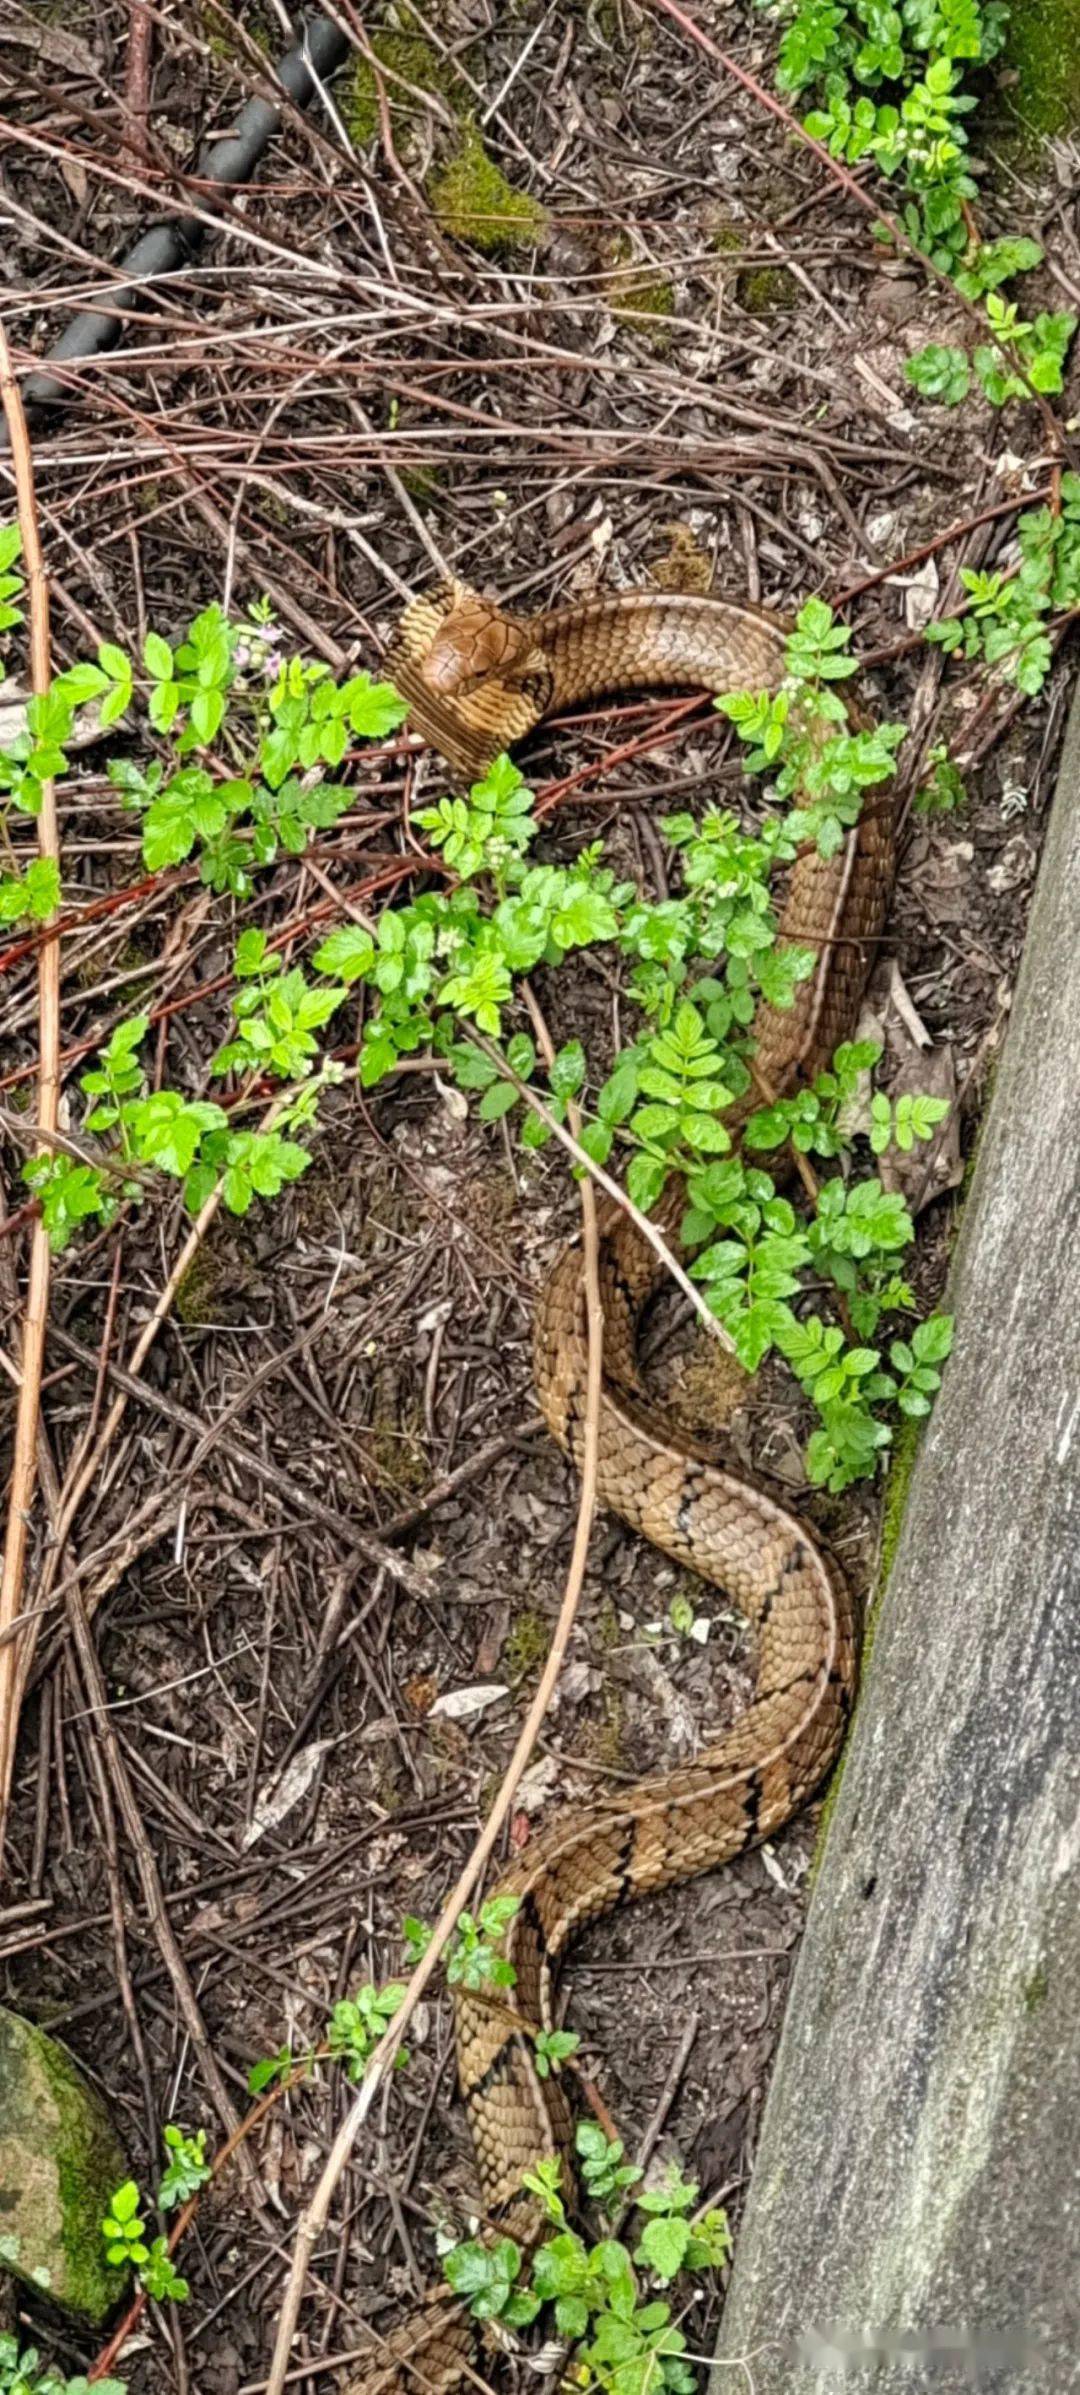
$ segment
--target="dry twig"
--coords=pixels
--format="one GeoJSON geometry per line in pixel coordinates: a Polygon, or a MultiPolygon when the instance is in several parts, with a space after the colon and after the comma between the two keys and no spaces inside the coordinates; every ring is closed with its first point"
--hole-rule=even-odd
{"type": "MultiPolygon", "coordinates": [[[[21,1377],[0,1596],[0,1845],[14,1756],[20,1694],[27,1658],[18,1641],[3,1638],[20,1610],[30,1515],[36,1486],[36,1448],[50,1281],[50,1252],[47,1234],[40,1218],[33,1223],[22,1345],[21,1377]]],[[[31,675],[35,696],[47,691],[51,674],[48,595],[40,543],[28,430],[4,329],[0,325],[0,391],[9,435],[29,602],[31,675]]],[[[58,1121],[60,941],[46,940],[38,954],[39,1061],[37,1118],[41,1153],[47,1153],[58,1121]]],[[[38,828],[39,853],[59,865],[59,842],[54,783],[44,782],[38,828]]]]}
{"type": "Polygon", "coordinates": [[[598,1247],[595,1202],[587,1180],[581,1186],[584,1246],[588,1364],[581,1486],[574,1541],[563,1596],[545,1666],[488,1819],[439,1915],[428,1947],[409,1980],[401,2007],[374,2051],[358,2091],[332,2145],[316,2188],[299,2221],[293,2258],[281,2306],[266,2395],[281,2395],[286,2383],[304,2284],[315,2241],[325,2226],[333,2197],[356,2141],[396,2055],[403,2032],[433,1974],[494,1848],[531,1755],[563,1664],[580,1597],[595,1506],[602,1363],[602,1314],[598,1277],[598,1247]]]}

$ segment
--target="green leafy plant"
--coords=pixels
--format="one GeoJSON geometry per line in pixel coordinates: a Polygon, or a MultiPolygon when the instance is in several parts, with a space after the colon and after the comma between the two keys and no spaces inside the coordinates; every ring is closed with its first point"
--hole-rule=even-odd
{"type": "Polygon", "coordinates": [[[976,346],[972,361],[957,347],[932,341],[906,362],[906,379],[923,395],[952,407],[967,397],[973,372],[992,404],[1061,390],[1063,362],[1078,322],[1072,313],[1038,314],[1032,323],[1021,322],[1017,305],[1001,297],[1001,286],[1042,263],[1042,246],[1028,237],[1009,234],[988,241],[979,237],[971,208],[979,193],[967,122],[978,98],[968,84],[1001,50],[1009,10],[1002,0],[881,0],[762,0],[783,23],[777,77],[783,93],[816,101],[803,118],[805,130],[851,166],[869,158],[897,192],[902,228],[970,302],[985,301],[989,341],[976,346]],[[1013,351],[1018,371],[1011,372],[1002,348],[1013,351]]]}
{"type": "Polygon", "coordinates": [[[247,2083],[249,2092],[256,2096],[288,2079],[296,2066],[296,2059],[290,2047],[285,2045],[272,2055],[260,2057],[249,2069],[247,2083]]]}
{"type": "Polygon", "coordinates": [[[153,1173],[182,1182],[186,1206],[196,1213],[220,1178],[225,1206],[236,1215],[246,1213],[255,1196],[270,1197],[308,1168],[310,1151],[288,1136],[285,1129],[235,1130],[226,1109],[209,1100],[189,1100],[171,1089],[148,1091],[138,1051],[149,1030],[149,1017],[139,1015],[116,1027],[97,1064],[81,1077],[81,1087],[94,1102],[85,1118],[87,1133],[109,1135],[95,1163],[60,1154],[30,1160],[22,1175],[40,1202],[52,1246],[62,1250],[80,1224],[95,1215],[108,1223],[121,1200],[140,1200],[153,1173]]]}
{"type": "Polygon", "coordinates": [[[826,1158],[840,1156],[848,1142],[840,1123],[844,1108],[849,1106],[863,1077],[880,1061],[882,1050],[876,1041],[844,1042],[834,1053],[832,1066],[816,1076],[812,1085],[787,1098],[777,1098],[748,1117],[745,1134],[746,1147],[758,1151],[771,1151],[789,1142],[798,1153],[826,1158]]]}
{"type": "MultiPolygon", "coordinates": [[[[189,2283],[175,2270],[164,2234],[147,2239],[144,2203],[135,2180],[127,2180],[115,2192],[101,2226],[106,2259],[112,2266],[132,2268],[143,2291],[155,2301],[185,2302],[189,2294],[189,2283]]],[[[181,2206],[209,2182],[213,2172],[206,2158],[206,2133],[202,2129],[189,2137],[175,2124],[169,2123],[163,2133],[167,2162],[158,2187],[157,2203],[163,2213],[181,2206]]]]}
{"type": "MultiPolygon", "coordinates": [[[[361,1986],[353,1997],[340,2000],[335,2004],[330,2019],[327,2042],[331,2058],[345,2061],[348,2078],[358,2082],[375,2047],[401,2007],[406,1991],[403,1983],[393,1982],[378,1990],[370,1983],[361,1986]]],[[[395,2066],[402,2069],[408,2061],[408,2050],[402,2047],[395,2056],[395,2066]]]]}
{"type": "Polygon", "coordinates": [[[522,2249],[510,2238],[501,2238],[488,2246],[474,2239],[459,2244],[444,2256],[443,2267],[448,2284],[466,2302],[473,2317],[481,2322],[498,2318],[509,2327],[529,2325],[540,2309],[541,2296],[517,2285],[523,2261],[522,2249]]]}
{"type": "Polygon", "coordinates": [[[929,752],[926,778],[915,795],[914,804],[918,811],[927,814],[952,812],[965,803],[967,794],[963,779],[944,742],[938,742],[929,752]]]}
{"type": "Polygon", "coordinates": [[[300,855],[314,832],[331,827],[349,804],[349,788],[328,779],[323,769],[341,764],[352,738],[382,738],[402,721],[406,708],[392,688],[361,673],[336,686],[324,664],[280,659],[270,611],[254,608],[247,624],[230,623],[215,605],[197,617],[175,653],[159,634],[148,634],[142,658],[149,680],[148,716],[157,731],[169,733],[180,768],[169,774],[157,760],[145,770],[129,758],[112,760],[109,777],[126,803],[141,815],[144,863],[157,872],[198,853],[200,876],[213,888],[241,896],[250,891],[253,870],[273,864],[280,850],[300,855]],[[209,751],[214,742],[226,744],[229,770],[209,751]],[[183,763],[195,751],[206,761],[183,763]]]}
{"type": "Polygon", "coordinates": [[[963,205],[976,196],[964,119],[976,103],[961,87],[965,70],[987,65],[1001,48],[1007,11],[994,0],[920,0],[902,9],[862,0],[787,0],[777,12],[785,21],[777,74],[782,90],[798,98],[817,91],[822,102],[803,119],[807,130],[850,164],[872,156],[884,177],[899,184],[904,226],[945,271],[955,271],[970,243],[963,205]]]}
{"type": "Polygon", "coordinates": [[[152,2240],[145,2260],[139,2267],[140,2284],[148,2296],[157,2301],[186,2302],[190,2292],[189,2282],[176,2271],[169,2254],[166,2237],[159,2235],[152,2240]]]}
{"type": "Polygon", "coordinates": [[[534,2039],[534,2061],[537,2075],[542,2079],[558,2073],[562,2063],[576,2055],[580,2045],[580,2038],[576,2033],[560,2030],[540,2030],[534,2039]]]}
{"type": "Polygon", "coordinates": [[[935,1126],[949,1114],[949,1101],[924,1094],[906,1093],[893,1102],[884,1093],[876,1092],[871,1103],[870,1147],[875,1155],[882,1155],[892,1145],[905,1154],[910,1152],[917,1141],[926,1141],[932,1138],[935,1126]]]}
{"type": "MultiPolygon", "coordinates": [[[[571,2378],[606,2395],[690,2394],[695,2382],[685,2357],[686,2341],[663,2294],[680,2277],[723,2267],[732,2251],[726,2217],[718,2208],[695,2214],[699,2189],[671,2165],[659,2185],[632,2196],[638,2227],[633,2248],[614,2233],[592,2242],[568,2221],[558,2160],[551,2157],[524,2174],[523,2182],[553,2233],[537,2245],[528,2281],[520,2248],[511,2239],[465,2241],[444,2257],[446,2280],[479,2320],[498,2318],[510,2327],[530,2324],[543,2305],[550,2305],[557,2334],[580,2344],[580,2361],[571,2378]]],[[[593,2123],[581,2123],[575,2142],[586,2195],[609,2210],[624,2206],[642,2174],[622,2161],[623,2149],[593,2123]]]]}
{"type": "Polygon", "coordinates": [[[0,878],[0,923],[15,923],[21,920],[44,921],[53,913],[60,900],[60,880],[58,868],[52,858],[34,858],[23,870],[0,878]]]}
{"type": "Polygon", "coordinates": [[[416,817],[418,824],[428,832],[433,846],[442,850],[447,863],[465,878],[487,871],[501,892],[505,868],[511,858],[522,855],[535,837],[537,828],[532,812],[532,794],[516,766],[505,754],[496,760],[482,780],[472,786],[468,799],[445,798],[416,817]]]}
{"type": "Polygon", "coordinates": [[[731,2256],[731,2238],[725,2213],[713,2208],[699,2218],[691,2218],[700,2191],[696,2183],[683,2181],[677,2165],[671,2164],[659,2186],[643,2190],[634,2198],[637,2211],[646,2217],[633,2258],[663,2284],[671,2283],[684,2268],[691,2271],[722,2267],[731,2256]]]}
{"type": "Polygon", "coordinates": [[[962,567],[960,578],[966,594],[966,612],[930,623],[925,637],[946,651],[980,663],[1028,696],[1036,696],[1046,680],[1054,651],[1047,627],[1050,619],[1069,617],[1080,605],[1080,476],[1068,471],[1061,477],[1059,509],[1044,507],[1024,513],[1017,522],[1017,561],[1014,568],[987,572],[962,567]]]}
{"type": "MultiPolygon", "coordinates": [[[[17,2338],[12,2332],[0,2332],[0,2395],[91,2395],[90,2382],[84,2374],[69,2377],[58,2374],[53,2368],[40,2369],[40,2355],[35,2347],[24,2347],[20,2353],[17,2338]]],[[[126,2395],[125,2383],[111,2377],[94,2380],[95,2395],[126,2395]]]]}
{"type": "Polygon", "coordinates": [[[609,2209],[622,2201],[628,2190],[639,2182],[642,2174],[638,2168],[626,2161],[623,2143],[619,2139],[610,2140],[599,2124],[586,2120],[578,2124],[575,2137],[575,2150],[578,2158],[584,2192],[591,2201],[609,2209]]]}
{"type": "Polygon", "coordinates": [[[266,932],[253,928],[240,935],[234,958],[234,972],[241,986],[232,1000],[237,1030],[213,1060],[215,1072],[263,1072],[279,1080],[304,1079],[318,1050],[316,1032],[324,1027],[348,994],[344,983],[323,987],[310,984],[301,966],[285,972],[280,955],[269,948],[266,932]]]}
{"type": "Polygon", "coordinates": [[[109,2211],[103,2219],[101,2226],[105,2243],[106,2259],[110,2265],[117,2267],[132,2266],[137,2268],[149,2259],[149,2249],[144,2240],[145,2219],[141,2211],[139,2190],[136,2181],[128,2180],[121,2184],[112,2197],[109,2211]]]}
{"type": "MultiPolygon", "coordinates": [[[[260,2057],[248,2072],[248,2089],[257,2096],[295,2077],[303,2077],[321,2061],[344,2064],[349,2078],[359,2082],[374,2050],[399,2011],[407,1993],[404,1982],[393,1981],[379,1988],[369,1981],[358,1987],[353,1995],[337,2000],[331,2012],[322,2042],[297,2053],[286,2043],[276,2053],[260,2057]]],[[[424,1925],[414,1921],[409,1925],[425,1944],[431,1935],[424,1925]]],[[[410,2056],[404,2047],[395,2056],[395,2068],[404,2068],[410,2056]]]]}
{"type": "MultiPolygon", "coordinates": [[[[216,1191],[237,1216],[305,1171],[321,1093],[344,1069],[322,1051],[327,1028],[356,985],[366,993],[358,1073],[369,1088],[424,1050],[476,1099],[482,1121],[518,1118],[523,1145],[538,1149],[576,1108],[586,1156],[624,1167],[631,1201],[651,1209],[675,1174],[689,1190],[684,1228],[703,1293],[751,1370],[808,1320],[804,1283],[814,1270],[842,1292],[858,1339],[869,1340],[881,1315],[912,1304],[895,1262],[912,1226],[866,1182],[826,1184],[807,1220],[752,1158],[786,1146],[821,1159],[850,1154],[844,1109],[877,1051],[849,1042],[810,1088],[751,1111],[744,1158],[732,1155],[731,1109],[746,1111],[755,1007],[789,1008],[816,961],[811,950],[778,938],[770,876],[811,839],[830,857],[857,821],[865,798],[892,776],[902,725],[852,726],[840,689],[855,671],[848,629],[816,598],[799,609],[778,691],[731,693],[718,702],[773,803],[759,829],[747,833],[725,809],[665,821],[682,886],[657,903],[611,873],[595,843],[566,866],[535,860],[532,797],[511,761],[500,758],[466,798],[442,801],[419,819],[457,878],[325,936],[309,969],[285,960],[256,924],[235,943],[232,1029],[213,1062],[220,1077],[240,1077],[221,1102],[148,1086],[141,1055],[151,1020],[142,1013],[116,1025],[81,1082],[88,1104],[82,1140],[24,1168],[54,1245],[174,1179],[194,1212],[216,1191]],[[513,1021],[521,976],[601,945],[623,958],[642,1024],[594,1089],[583,1041],[572,1035],[542,1072],[531,1031],[513,1021]],[[241,1109],[266,1082],[281,1087],[272,1124],[248,1128],[241,1109]]],[[[44,773],[66,771],[65,746],[79,707],[92,701],[116,718],[144,704],[164,752],[145,768],[129,756],[110,761],[111,780],[142,818],[145,859],[159,870],[197,852],[201,876],[227,894],[246,891],[252,874],[338,818],[349,791],[325,776],[343,763],[351,739],[384,735],[403,718],[398,694],[360,673],[337,685],[322,666],[280,656],[271,611],[258,606],[239,624],[209,607],[177,644],[148,634],[138,675],[118,649],[61,677],[6,764],[9,785],[26,804],[44,773]]],[[[957,637],[1038,659],[1043,619],[1073,589],[1076,493],[1064,478],[1061,518],[1024,519],[1021,572],[975,582],[957,637]]],[[[830,1485],[871,1464],[891,1432],[873,1409],[891,1383],[879,1356],[872,1371],[843,1370],[843,1395],[829,1398],[830,1485]]],[[[492,1905],[464,1918],[449,1964],[451,1977],[477,1989],[511,1983],[492,1905]]],[[[871,1115],[871,1150],[927,1135],[936,1107],[913,1096],[892,1109],[879,1092],[871,1115]]],[[[373,2021],[343,2014],[333,2038],[361,2066],[373,2021]]],[[[21,879],[17,904],[47,906],[57,888],[21,879]]],[[[826,1451],[820,1430],[808,1447],[808,1470],[820,1478],[826,1451]]],[[[548,2070],[567,2057],[554,2038],[538,2056],[548,2070]]],[[[267,2075],[295,2067],[279,2055],[255,2066],[267,2075]]],[[[988,302],[1005,256],[985,263],[988,302]]],[[[815,1403],[820,1374],[803,1377],[815,1403]]]]}
{"type": "Polygon", "coordinates": [[[166,2124],[163,2134],[164,2142],[169,2159],[159,2185],[158,2202],[162,2211],[168,2211],[185,2202],[211,2179],[211,2169],[206,2159],[206,2131],[201,2129],[189,2137],[175,2124],[166,2124]]]}
{"type": "Polygon", "coordinates": [[[10,629],[23,621],[23,612],[19,602],[24,594],[23,579],[16,566],[22,551],[21,531],[16,523],[0,527],[0,632],[10,629]]]}
{"type": "Polygon", "coordinates": [[[906,379],[922,396],[949,406],[958,405],[967,397],[971,386],[971,372],[967,354],[954,346],[930,342],[905,360],[904,371],[906,379]]]}
{"type": "Polygon", "coordinates": [[[507,1894],[490,1898],[482,1906],[478,1916],[467,1910],[459,1914],[456,1937],[447,1954],[447,1977],[451,1985],[461,1985],[474,1992],[514,1985],[516,1975],[513,1966],[498,1949],[520,1905],[520,1898],[507,1894]]]}

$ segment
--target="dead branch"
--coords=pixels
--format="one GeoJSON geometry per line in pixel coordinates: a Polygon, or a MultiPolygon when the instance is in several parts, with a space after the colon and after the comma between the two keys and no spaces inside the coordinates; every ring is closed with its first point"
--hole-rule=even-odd
{"type": "Polygon", "coordinates": [[[281,2395],[286,2383],[304,2284],[315,2242],[325,2225],[334,2193],[377,2094],[393,2064],[403,2032],[456,1929],[460,1910],[466,1905],[492,1853],[531,1755],[563,1664],[580,1597],[595,1506],[602,1362],[602,1313],[598,1276],[598,1246],[595,1202],[588,1180],[581,1183],[588,1352],[587,1388],[581,1485],[574,1542],[561,1605],[545,1667],[491,1812],[456,1883],[442,1909],[429,1944],[408,1983],[402,2006],[374,2051],[357,2094],[334,2141],[313,2196],[300,2217],[291,2267],[283,2296],[265,2395],[281,2395]]]}
{"type": "MultiPolygon", "coordinates": [[[[33,1222],[22,1347],[22,1369],[0,1593],[0,1641],[20,1611],[30,1517],[37,1479],[36,1448],[50,1281],[50,1248],[41,1218],[33,1222]]],[[[48,595],[39,535],[29,435],[6,336],[0,325],[0,390],[10,443],[29,602],[31,679],[35,696],[47,691],[51,673],[48,595]]],[[[38,1107],[39,1153],[46,1154],[58,1120],[60,1020],[60,941],[48,940],[38,955],[38,1107]]],[[[14,1758],[20,1691],[24,1677],[26,1652],[15,1639],[0,1643],[0,1844],[14,1758]]],[[[44,782],[38,828],[39,853],[59,866],[59,840],[54,783],[44,782]]]]}

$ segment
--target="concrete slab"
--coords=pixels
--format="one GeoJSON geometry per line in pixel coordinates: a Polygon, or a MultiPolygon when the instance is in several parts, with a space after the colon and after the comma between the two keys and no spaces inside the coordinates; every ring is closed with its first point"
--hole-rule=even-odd
{"type": "Polygon", "coordinates": [[[913,1475],[903,1528],[855,1719],[788,2010],[718,2352],[743,2369],[715,2373],[711,2388],[804,2395],[844,2385],[895,2395],[917,2389],[1073,2395],[1080,2372],[1080,698],[1074,705],[1010,1025],[957,1249],[950,1298],[958,1318],[954,1354],[913,1475]]]}

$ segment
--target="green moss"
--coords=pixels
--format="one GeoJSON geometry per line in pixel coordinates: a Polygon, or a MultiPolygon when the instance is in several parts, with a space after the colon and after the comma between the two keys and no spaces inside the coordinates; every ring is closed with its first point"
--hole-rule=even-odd
{"type": "Polygon", "coordinates": [[[459,151],[429,180],[429,195],[436,218],[444,232],[489,255],[531,248],[543,238],[547,221],[545,211],[531,196],[515,189],[490,157],[474,125],[467,124],[459,151]]]}
{"type": "Polygon", "coordinates": [[[1009,108],[1006,125],[1024,148],[1036,146],[1042,139],[1070,133],[1080,126],[1080,0],[1012,0],[1008,34],[1002,64],[1017,76],[1010,97],[1021,123],[1018,127],[1009,108]]]}
{"type": "Polygon", "coordinates": [[[603,1652],[611,1653],[623,1643],[624,1633],[619,1621],[618,1610],[613,1599],[606,1594],[598,1605],[593,1626],[593,1643],[603,1652]]]}
{"type": "Polygon", "coordinates": [[[406,490],[420,505],[431,504],[438,495],[442,477],[440,469],[423,467],[401,468],[401,480],[406,490]]]}
{"type": "Polygon", "coordinates": [[[551,1625],[535,1611],[526,1609],[518,1613],[504,1643],[503,1659],[512,1684],[517,1685],[538,1670],[549,1650],[551,1639],[551,1625]]]}
{"type": "Polygon", "coordinates": [[[760,266],[743,271],[737,278],[735,290],[738,304],[746,314],[759,318],[767,318],[779,313],[792,310],[798,303],[799,287],[794,276],[783,266],[760,266]]]}
{"type": "Polygon", "coordinates": [[[884,1496],[878,1581],[874,1598],[868,1612],[863,1651],[864,1666],[870,1656],[882,1598],[886,1591],[896,1554],[914,1468],[925,1425],[924,1420],[905,1418],[898,1428],[890,1460],[884,1496]]]}
{"type": "Polygon", "coordinates": [[[1023,1995],[1025,2010],[1030,2014],[1035,2012],[1044,2001],[1048,1992],[1048,1979],[1044,1968],[1040,1963],[1024,1986],[1023,1995]]]}
{"type": "Polygon", "coordinates": [[[430,1485],[431,1469],[424,1442],[423,1409],[393,1365],[388,1362],[378,1368],[374,1379],[371,1418],[368,1433],[368,1452],[381,1479],[394,1491],[406,1496],[420,1494],[430,1485]]]}
{"type": "Polygon", "coordinates": [[[616,1691],[608,1690],[603,1694],[604,1720],[596,1731],[593,1743],[596,1761],[609,1770],[625,1771],[627,1759],[624,1748],[624,1710],[622,1698],[616,1691]]]}
{"type": "MultiPolygon", "coordinates": [[[[437,93],[452,102],[465,91],[450,65],[420,33],[388,29],[372,34],[370,46],[379,65],[390,70],[384,86],[391,117],[408,114],[417,105],[393,77],[397,76],[419,91],[437,93]]],[[[353,67],[343,113],[348,132],[355,145],[362,148],[373,139],[379,127],[379,104],[376,77],[369,59],[359,55],[353,67]]]]}
{"type": "Polygon", "coordinates": [[[0,2256],[17,2277],[45,2292],[62,2307],[99,2325],[124,2291],[127,2275],[106,2265],[99,2225],[107,2202],[127,2174],[127,2164],[102,2103],[82,2079],[66,2051],[35,2026],[0,2009],[0,2256]]]}
{"type": "Polygon", "coordinates": [[[640,333],[654,349],[663,350],[671,346],[672,330],[664,321],[674,313],[676,303],[673,285],[661,279],[645,279],[640,269],[629,268],[612,275],[608,285],[609,304],[617,320],[640,333]]]}
{"type": "Polygon", "coordinates": [[[212,1320],[215,1301],[223,1290],[234,1287],[243,1277],[234,1252],[211,1236],[203,1240],[178,1286],[174,1300],[174,1309],[179,1319],[188,1327],[197,1328],[212,1320]]]}
{"type": "MultiPolygon", "coordinates": [[[[210,5],[204,0],[197,10],[202,32],[209,52],[215,59],[248,69],[250,64],[244,48],[228,32],[228,13],[224,5],[210,5]]],[[[256,22],[246,25],[249,38],[269,57],[272,47],[268,31],[256,22]]],[[[54,12],[62,20],[71,13],[65,3],[54,12]]]]}

